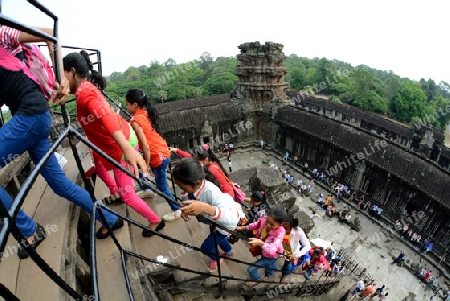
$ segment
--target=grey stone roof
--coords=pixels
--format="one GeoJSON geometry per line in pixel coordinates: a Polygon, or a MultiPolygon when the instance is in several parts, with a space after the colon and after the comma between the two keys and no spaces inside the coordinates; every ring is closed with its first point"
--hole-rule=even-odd
{"type": "MultiPolygon", "coordinates": [[[[449,203],[450,189],[450,177],[449,173],[424,160],[412,152],[406,151],[387,140],[389,144],[380,151],[375,152],[365,159],[371,163],[402,179],[406,182],[420,190],[448,208],[449,203]]],[[[381,139],[375,136],[322,116],[296,108],[290,107],[285,107],[279,109],[275,117],[276,122],[295,128],[310,135],[331,143],[349,152],[354,153],[362,152],[363,148],[368,148],[369,144],[374,145],[375,140],[381,139]]]]}

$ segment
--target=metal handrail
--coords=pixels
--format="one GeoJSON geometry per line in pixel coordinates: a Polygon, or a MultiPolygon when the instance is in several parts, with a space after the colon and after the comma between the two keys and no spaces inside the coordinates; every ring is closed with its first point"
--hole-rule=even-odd
{"type": "MultiPolygon", "coordinates": [[[[0,252],[3,251],[10,233],[20,242],[31,258],[39,267],[44,272],[58,285],[74,299],[81,301],[85,299],[66,283],[40,256],[25,240],[15,223],[16,217],[27,195],[40,172],[48,160],[67,136],[77,138],[109,162],[143,186],[150,188],[166,200],[182,207],[181,200],[175,194],[175,201],[160,191],[147,179],[140,179],[93,144],[85,137],[69,125],[65,104],[61,104],[61,110],[66,128],[38,163],[24,183],[18,194],[13,201],[10,209],[6,210],[2,202],[0,202],[0,216],[3,220],[3,226],[0,232],[0,252]]],[[[79,170],[83,179],[86,189],[89,193],[94,204],[91,216],[91,278],[94,296],[95,300],[100,300],[98,284],[98,277],[96,255],[96,242],[95,235],[96,213],[98,213],[103,223],[108,230],[114,243],[121,253],[122,267],[130,300],[134,300],[131,285],[127,273],[126,256],[130,256],[167,266],[167,263],[162,263],[124,249],[120,244],[106,221],[101,209],[106,210],[134,225],[147,230],[163,238],[182,245],[187,245],[185,243],[150,229],[110,209],[95,199],[93,188],[87,178],[75,145],[72,139],[70,145],[79,170]]],[[[54,20],[54,37],[28,26],[19,23],[7,17],[0,13],[0,20],[3,24],[43,38],[54,43],[57,48],[58,40],[58,18],[46,8],[34,0],[27,0],[54,20]]],[[[200,220],[209,224],[214,235],[215,248],[215,257],[220,257],[215,233],[217,228],[222,229],[243,239],[248,240],[238,233],[227,229],[203,216],[199,216],[200,220]]],[[[219,278],[219,291],[223,292],[222,279],[246,281],[250,280],[221,275],[220,259],[218,263],[219,276],[203,273],[206,276],[219,278]]],[[[10,300],[18,300],[16,296],[0,283],[0,295],[10,300]]],[[[61,67],[59,63],[59,53],[55,50],[55,75],[59,82],[61,78],[61,67]]],[[[129,113],[119,106],[115,100],[102,91],[104,95],[130,117],[129,113]]],[[[261,266],[231,258],[229,260],[260,268],[261,266]]],[[[181,270],[196,273],[200,272],[180,267],[172,267],[181,270]]],[[[278,284],[277,282],[260,280],[255,282],[278,284]]],[[[96,52],[99,58],[101,53],[97,50],[87,49],[96,52]]],[[[207,253],[196,247],[191,248],[197,251],[207,253]]],[[[101,73],[101,59],[97,65],[101,73]]],[[[81,49],[77,47],[65,46],[65,48],[81,49]]],[[[273,269],[279,272],[281,270],[273,269]]]]}

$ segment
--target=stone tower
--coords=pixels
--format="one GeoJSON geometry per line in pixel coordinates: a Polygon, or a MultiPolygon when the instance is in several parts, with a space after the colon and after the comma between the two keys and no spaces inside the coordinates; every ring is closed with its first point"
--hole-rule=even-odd
{"type": "Polygon", "coordinates": [[[284,80],[284,76],[287,72],[287,68],[284,67],[284,60],[283,45],[271,42],[266,42],[263,46],[258,42],[243,43],[238,48],[242,51],[237,56],[238,63],[236,69],[236,74],[239,79],[237,83],[236,96],[239,98],[247,98],[253,100],[253,104],[258,106],[266,104],[272,101],[280,101],[287,100],[286,91],[290,85],[284,80]]]}

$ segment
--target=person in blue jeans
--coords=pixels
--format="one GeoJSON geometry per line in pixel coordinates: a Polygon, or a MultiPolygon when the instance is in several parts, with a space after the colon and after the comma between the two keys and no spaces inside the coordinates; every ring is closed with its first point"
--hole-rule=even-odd
{"type": "MultiPolygon", "coordinates": [[[[13,116],[0,130],[0,169],[27,151],[36,165],[50,148],[49,134],[51,127],[51,119],[47,99],[37,84],[22,71],[13,71],[0,65],[0,106],[7,105],[13,116]]],[[[89,193],[69,180],[62,170],[55,156],[53,154],[42,169],[41,174],[55,193],[67,199],[91,215],[93,208],[93,203],[89,193]]],[[[43,39],[31,35],[12,28],[0,26],[0,46],[19,59],[24,60],[22,48],[24,43],[43,42],[43,39]]],[[[20,209],[15,221],[17,226],[32,248],[36,248],[45,238],[45,230],[20,209]]],[[[123,226],[123,220],[106,211],[102,211],[107,222],[114,231],[123,226]]],[[[62,103],[67,99],[69,92],[68,80],[63,77],[59,86],[57,97],[62,103]]],[[[0,186],[0,200],[8,210],[12,204],[12,199],[4,189],[0,186]]],[[[18,255],[21,259],[28,258],[28,253],[19,245],[18,255]]],[[[52,36],[52,29],[38,28],[52,36]]],[[[105,225],[97,233],[108,233],[105,225]]],[[[49,44],[50,55],[53,59],[53,45],[49,44]]],[[[99,215],[95,217],[101,222],[99,215]]]]}
{"type": "MultiPolygon", "coordinates": [[[[167,178],[167,168],[170,163],[170,152],[166,141],[161,135],[158,113],[154,106],[152,106],[150,98],[140,89],[134,88],[128,90],[125,96],[126,106],[129,113],[133,116],[129,121],[134,130],[139,141],[139,146],[143,153],[144,158],[146,162],[150,166],[155,178],[156,185],[159,190],[171,199],[176,200],[168,187],[167,178]]],[[[163,221],[173,221],[181,216],[181,209],[173,202],[167,202],[173,211],[163,217],[163,221]]]]}

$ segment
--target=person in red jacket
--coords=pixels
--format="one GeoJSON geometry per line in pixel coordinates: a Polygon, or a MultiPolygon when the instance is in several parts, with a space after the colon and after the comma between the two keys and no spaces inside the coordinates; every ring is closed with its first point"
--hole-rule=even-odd
{"type": "Polygon", "coordinates": [[[319,271],[320,270],[328,270],[329,268],[329,264],[326,259],[322,254],[322,251],[319,249],[315,249],[310,251],[311,252],[312,251],[311,255],[311,259],[307,269],[305,271],[305,276],[307,280],[310,280],[310,276],[311,274],[319,271]]]}
{"type": "Polygon", "coordinates": [[[201,146],[194,149],[191,154],[183,151],[177,148],[170,148],[170,151],[175,153],[181,157],[194,157],[202,164],[207,167],[209,171],[215,178],[219,185],[220,190],[224,193],[229,194],[234,199],[235,195],[234,194],[233,186],[231,182],[228,177],[228,175],[224,168],[221,165],[219,160],[214,154],[207,143],[201,146]]]}
{"type": "MultiPolygon", "coordinates": [[[[136,135],[129,124],[119,115],[114,112],[100,91],[106,87],[106,80],[95,70],[87,52],[83,50],[79,53],[70,53],[63,58],[64,73],[69,82],[70,92],[76,96],[77,119],[83,128],[88,139],[104,152],[125,167],[127,167],[139,177],[138,165],[146,177],[148,171],[148,166],[143,158],[135,149],[138,143],[136,135]]],[[[123,201],[150,222],[149,228],[156,231],[161,230],[165,225],[164,221],[140,198],[136,194],[134,188],[134,180],[124,173],[94,151],[93,156],[100,161],[106,170],[113,170],[116,183],[123,201]]],[[[108,238],[107,228],[97,232],[97,238],[108,238]]],[[[153,233],[145,228],[141,234],[145,237],[151,237],[153,233]]]]}

